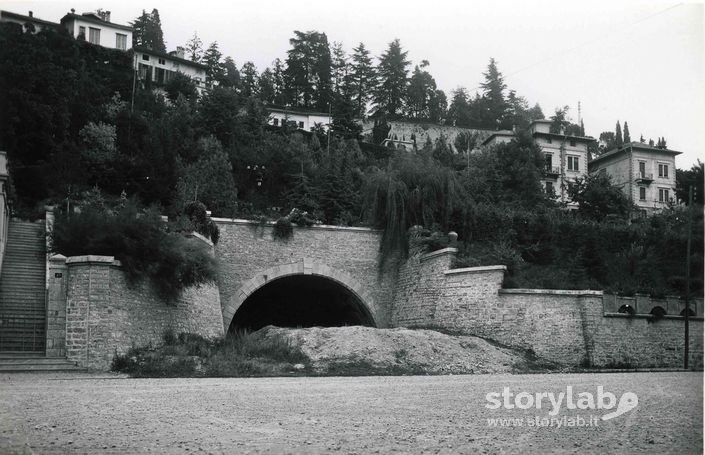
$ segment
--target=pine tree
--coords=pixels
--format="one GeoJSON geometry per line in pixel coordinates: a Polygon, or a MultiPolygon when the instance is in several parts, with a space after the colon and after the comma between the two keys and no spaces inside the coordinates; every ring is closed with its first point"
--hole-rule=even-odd
{"type": "Polygon", "coordinates": [[[200,63],[203,57],[203,45],[202,41],[198,36],[195,31],[192,38],[186,42],[185,47],[189,59],[194,62],[200,63]]]}
{"type": "Polygon", "coordinates": [[[619,121],[618,120],[616,124],[615,135],[615,143],[617,147],[622,147],[624,143],[623,140],[621,126],[619,121]]]}
{"type": "Polygon", "coordinates": [[[409,81],[407,92],[406,104],[408,109],[408,116],[414,119],[429,119],[431,115],[431,104],[436,94],[436,82],[427,70],[422,70],[429,65],[428,61],[424,60],[419,68],[417,64],[409,81]]]}
{"type": "Polygon", "coordinates": [[[227,87],[231,87],[239,90],[240,84],[240,74],[234,61],[230,56],[229,56],[224,59],[222,66],[224,71],[224,75],[221,81],[220,80],[220,85],[227,87]]]}
{"type": "Polygon", "coordinates": [[[150,18],[144,9],[141,15],[129,24],[133,27],[133,32],[132,36],[133,42],[133,47],[143,46],[150,18]]]}
{"type": "Polygon", "coordinates": [[[258,75],[257,70],[253,62],[248,61],[242,66],[241,71],[241,91],[244,96],[253,96],[257,94],[258,82],[258,75]]]}
{"type": "Polygon", "coordinates": [[[291,103],[306,108],[313,108],[323,111],[327,111],[331,98],[331,54],[326,34],[313,31],[309,32],[294,31],[295,37],[290,39],[291,48],[288,52],[287,65],[284,71],[286,83],[291,103]]]}
{"type": "Polygon", "coordinates": [[[631,142],[630,134],[629,131],[628,124],[625,120],[624,124],[623,139],[623,140],[625,144],[627,144],[631,142]]]}
{"type": "Polygon", "coordinates": [[[375,86],[375,72],[369,52],[362,42],[353,51],[351,58],[350,70],[346,84],[349,90],[352,101],[355,107],[356,116],[364,116],[367,110],[367,104],[370,99],[371,88],[375,86]]]}
{"type": "Polygon", "coordinates": [[[163,36],[163,32],[159,13],[157,9],[153,9],[150,16],[150,20],[148,28],[147,27],[146,42],[147,46],[156,51],[162,52],[166,52],[166,48],[163,36]]]}
{"type": "Polygon", "coordinates": [[[334,42],[332,46],[332,62],[331,66],[332,78],[332,90],[334,94],[341,95],[345,88],[349,67],[346,55],[341,42],[334,42]]]}
{"type": "Polygon", "coordinates": [[[403,104],[406,93],[408,82],[408,73],[407,66],[411,63],[406,59],[408,52],[403,51],[399,39],[395,39],[394,41],[390,42],[387,51],[378,59],[380,60],[377,71],[378,75],[378,84],[374,91],[374,102],[376,105],[376,113],[388,115],[392,119],[402,114],[403,104]]]}
{"type": "Polygon", "coordinates": [[[206,76],[209,86],[218,85],[222,79],[225,73],[221,60],[222,54],[219,49],[217,42],[212,42],[205,52],[203,57],[202,62],[206,67],[206,76]]]}
{"type": "Polygon", "coordinates": [[[487,110],[483,119],[483,126],[491,129],[508,128],[512,126],[507,124],[507,116],[508,106],[504,94],[506,87],[503,76],[499,71],[494,58],[491,58],[487,71],[483,75],[486,81],[481,84],[483,91],[483,97],[486,103],[487,110]]]}
{"type": "Polygon", "coordinates": [[[291,102],[286,99],[285,73],[283,62],[278,58],[272,62],[272,74],[274,93],[273,104],[283,106],[291,102]]]}

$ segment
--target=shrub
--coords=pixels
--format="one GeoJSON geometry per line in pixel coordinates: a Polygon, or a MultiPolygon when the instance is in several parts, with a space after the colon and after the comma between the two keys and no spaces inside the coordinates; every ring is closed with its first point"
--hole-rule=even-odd
{"type": "Polygon", "coordinates": [[[130,283],[136,283],[147,277],[159,295],[167,302],[175,302],[184,288],[216,280],[217,275],[216,262],[207,249],[201,242],[168,232],[157,210],[140,211],[135,204],[129,202],[116,212],[94,206],[85,207],[80,213],[57,216],[51,238],[52,251],[68,256],[87,255],[91,254],[113,256],[120,261],[130,283]]]}
{"type": "Polygon", "coordinates": [[[293,226],[290,220],[286,216],[278,219],[274,225],[273,230],[273,235],[275,239],[286,240],[290,238],[293,234],[293,226]]]}

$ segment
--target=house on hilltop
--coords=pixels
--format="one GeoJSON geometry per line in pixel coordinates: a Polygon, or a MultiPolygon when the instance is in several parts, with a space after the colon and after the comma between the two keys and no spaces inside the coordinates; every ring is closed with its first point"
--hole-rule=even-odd
{"type": "Polygon", "coordinates": [[[185,59],[185,50],[181,47],[177,47],[177,50],[168,53],[164,53],[140,46],[134,48],[135,56],[135,68],[138,73],[138,78],[143,81],[148,81],[157,85],[162,85],[166,83],[178,73],[182,73],[189,77],[195,83],[199,96],[206,87],[206,66],[202,64],[185,59]]]}
{"type": "Polygon", "coordinates": [[[7,11],[0,11],[0,22],[16,23],[21,25],[25,33],[38,33],[46,28],[52,28],[57,29],[61,26],[56,23],[44,20],[34,17],[33,11],[29,11],[27,16],[7,11]]]}
{"type": "MultiPolygon", "coordinates": [[[[551,132],[552,120],[541,119],[533,121],[529,127],[529,131],[537,145],[541,148],[544,158],[543,177],[540,181],[548,194],[553,194],[558,202],[567,204],[567,208],[577,208],[568,195],[568,189],[574,182],[587,176],[588,172],[588,145],[596,140],[589,136],[577,136],[551,132]]],[[[503,130],[494,132],[482,142],[482,146],[490,146],[511,141],[516,134],[511,131],[503,130]]]]}
{"type": "Polygon", "coordinates": [[[312,131],[316,125],[320,125],[323,129],[327,131],[332,123],[332,116],[328,113],[315,112],[297,109],[280,108],[274,107],[268,107],[269,117],[268,124],[275,126],[280,126],[289,125],[307,131],[312,131]]]}
{"type": "Polygon", "coordinates": [[[78,15],[73,8],[70,13],[66,14],[60,21],[61,25],[76,39],[85,40],[93,44],[99,45],[104,47],[126,51],[132,49],[132,40],[133,28],[129,26],[112,23],[110,19],[111,15],[110,11],[97,10],[96,12],[89,12],[78,15]]]}
{"type": "Polygon", "coordinates": [[[603,173],[610,176],[613,184],[619,186],[627,197],[641,210],[642,214],[649,214],[667,207],[675,201],[676,178],[675,173],[676,168],[675,157],[681,153],[664,147],[658,147],[639,142],[630,142],[620,147],[610,150],[595,158],[589,164],[589,173],[603,173]]]}

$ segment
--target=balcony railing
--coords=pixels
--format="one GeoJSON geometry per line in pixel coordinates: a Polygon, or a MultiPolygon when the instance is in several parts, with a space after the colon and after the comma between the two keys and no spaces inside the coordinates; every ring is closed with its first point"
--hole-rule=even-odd
{"type": "Polygon", "coordinates": [[[545,166],[544,169],[544,173],[547,175],[560,175],[560,167],[558,166],[545,166]]]}
{"type": "Polygon", "coordinates": [[[653,175],[652,173],[645,173],[639,172],[636,177],[636,181],[639,183],[649,183],[653,181],[654,180],[653,175]]]}

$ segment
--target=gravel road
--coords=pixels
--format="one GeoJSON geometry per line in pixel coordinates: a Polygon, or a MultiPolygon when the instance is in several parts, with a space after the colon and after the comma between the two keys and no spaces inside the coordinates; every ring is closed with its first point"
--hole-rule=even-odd
{"type": "Polygon", "coordinates": [[[703,453],[703,373],[614,373],[602,374],[499,375],[399,377],[219,379],[129,379],[110,375],[42,374],[5,374],[0,377],[0,453],[348,453],[560,453],[703,453]],[[601,416],[617,409],[567,409],[567,396],[572,394],[572,403],[589,408],[588,394],[598,401],[598,391],[609,408],[609,392],[619,401],[627,391],[638,395],[638,407],[608,421],[599,420],[594,426],[565,426],[601,416]],[[537,393],[551,393],[555,401],[561,392],[565,394],[552,426],[535,426],[553,410],[549,395],[536,397],[537,393]],[[488,410],[487,394],[495,392],[497,406],[504,402],[529,408],[488,410]],[[490,426],[488,418],[505,418],[507,426],[490,426]],[[543,408],[535,408],[540,398],[543,408]],[[559,418],[564,426],[557,428],[559,418]]]}

